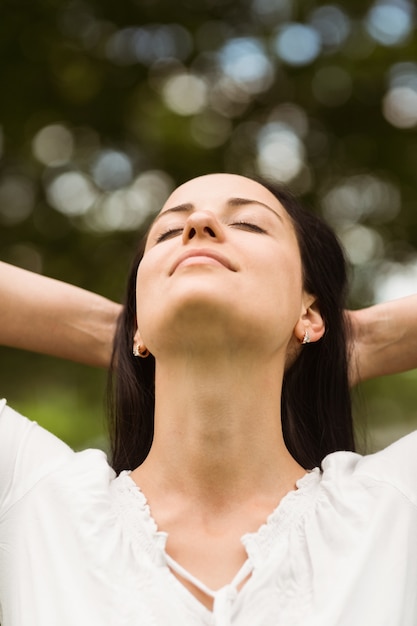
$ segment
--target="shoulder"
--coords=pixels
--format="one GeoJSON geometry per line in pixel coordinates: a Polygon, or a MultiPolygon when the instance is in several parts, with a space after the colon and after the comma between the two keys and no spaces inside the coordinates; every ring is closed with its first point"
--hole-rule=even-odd
{"type": "Polygon", "coordinates": [[[376,480],[390,484],[397,489],[402,492],[403,495],[417,506],[417,431],[414,431],[377,453],[363,457],[358,467],[358,472],[376,480]]]}
{"type": "Polygon", "coordinates": [[[41,427],[35,422],[25,417],[7,405],[6,400],[0,400],[0,444],[2,451],[2,459],[5,455],[9,460],[12,455],[22,455],[30,453],[40,458],[44,455],[51,459],[69,455],[73,452],[65,443],[51,433],[41,427]]]}
{"type": "Polygon", "coordinates": [[[79,473],[88,478],[90,467],[99,461],[100,466],[105,455],[100,451],[91,451],[87,453],[75,453],[68,445],[36,423],[21,415],[10,407],[4,400],[0,402],[0,511],[4,512],[31,490],[36,485],[47,477],[67,467],[73,473],[79,473]]]}
{"type": "Polygon", "coordinates": [[[322,464],[323,474],[333,481],[347,483],[345,481],[383,487],[394,489],[415,506],[417,506],[417,430],[402,438],[381,451],[368,455],[364,455],[348,452],[337,452],[329,455],[324,459],[322,464]]]}

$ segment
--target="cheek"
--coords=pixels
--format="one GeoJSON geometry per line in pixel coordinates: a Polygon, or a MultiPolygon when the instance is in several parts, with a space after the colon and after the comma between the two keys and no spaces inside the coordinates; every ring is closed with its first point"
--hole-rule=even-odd
{"type": "Polygon", "coordinates": [[[293,294],[297,294],[303,289],[303,274],[301,262],[298,252],[292,248],[286,249],[280,249],[277,254],[270,257],[268,265],[269,271],[266,273],[274,284],[276,284],[282,293],[286,291],[289,297],[293,294]]]}
{"type": "Polygon", "coordinates": [[[269,276],[265,276],[269,282],[269,297],[272,309],[277,317],[281,328],[291,331],[297,322],[301,313],[303,300],[303,281],[301,264],[297,256],[291,253],[280,258],[279,262],[270,267],[269,276]]]}
{"type": "Polygon", "coordinates": [[[137,325],[141,335],[148,348],[153,352],[155,340],[159,333],[159,329],[163,327],[165,318],[167,314],[166,308],[164,305],[164,294],[166,290],[166,274],[167,260],[165,255],[157,254],[157,249],[152,249],[146,252],[138,268],[136,280],[136,313],[137,325]]]}

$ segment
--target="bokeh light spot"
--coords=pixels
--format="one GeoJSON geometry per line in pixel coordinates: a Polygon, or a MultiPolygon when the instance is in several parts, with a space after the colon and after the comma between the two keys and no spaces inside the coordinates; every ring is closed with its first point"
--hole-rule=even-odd
{"type": "Polygon", "coordinates": [[[303,165],[304,153],[304,146],[293,130],[280,123],[272,122],[262,128],[258,135],[257,144],[258,148],[257,165],[259,172],[264,176],[283,182],[288,182],[298,175],[303,165]]]}
{"type": "Polygon", "coordinates": [[[27,178],[20,175],[9,174],[4,176],[0,181],[0,223],[6,226],[13,226],[22,222],[31,214],[34,206],[35,194],[32,182],[27,178]]]}
{"type": "Polygon", "coordinates": [[[165,172],[158,170],[150,170],[139,175],[128,188],[109,193],[101,198],[83,218],[84,226],[90,230],[101,232],[124,231],[139,230],[147,220],[159,211],[173,187],[173,181],[165,172]]]}
{"type": "Polygon", "coordinates": [[[401,199],[398,188],[391,182],[369,174],[364,174],[344,178],[334,183],[321,199],[325,218],[338,231],[342,230],[365,219],[377,223],[385,223],[391,221],[397,216],[400,209],[401,199]]]}
{"type": "Polygon", "coordinates": [[[376,302],[383,302],[415,294],[417,282],[417,256],[405,263],[384,262],[379,268],[378,272],[374,279],[374,290],[376,302]]]}
{"type": "Polygon", "coordinates": [[[250,95],[244,87],[223,75],[220,79],[215,81],[212,85],[209,92],[209,100],[211,108],[223,116],[230,118],[241,115],[245,110],[250,100],[250,95]]]}
{"type": "Polygon", "coordinates": [[[196,114],[203,110],[207,104],[208,96],[208,88],[205,80],[195,75],[184,73],[171,75],[166,81],[163,88],[162,93],[165,103],[171,110],[180,115],[186,116],[196,114]]]}
{"type": "Polygon", "coordinates": [[[369,262],[382,255],[383,250],[383,242],[381,236],[373,229],[359,224],[355,224],[347,229],[338,233],[344,247],[351,263],[355,265],[360,265],[369,262]]]}
{"type": "Polygon", "coordinates": [[[286,102],[279,105],[272,110],[270,117],[270,122],[278,122],[290,128],[301,138],[305,137],[308,133],[309,125],[308,117],[305,111],[297,104],[290,102],[286,102]]]}
{"type": "Polygon", "coordinates": [[[89,178],[84,174],[79,172],[71,171],[59,175],[53,179],[47,186],[46,192],[49,204],[60,212],[69,216],[74,216],[83,215],[91,206],[95,201],[98,195],[89,178]]]}
{"type": "Polygon", "coordinates": [[[319,33],[322,44],[327,50],[335,50],[341,47],[344,43],[349,35],[351,28],[350,18],[338,6],[330,5],[324,5],[314,10],[310,17],[310,22],[314,29],[319,33]]]}
{"type": "Polygon", "coordinates": [[[159,60],[173,58],[185,61],[192,49],[193,43],[190,33],[182,26],[178,24],[151,24],[146,26],[136,27],[134,26],[122,29],[113,34],[107,41],[106,50],[107,57],[112,61],[121,65],[127,65],[137,63],[141,63],[148,66],[159,60]]]}
{"type": "Polygon", "coordinates": [[[97,156],[92,167],[92,175],[95,182],[102,190],[114,190],[125,186],[131,182],[133,175],[133,166],[129,156],[122,152],[108,149],[100,152],[97,156]]]}
{"type": "Polygon", "coordinates": [[[396,87],[409,87],[413,89],[417,92],[417,63],[413,62],[401,62],[393,65],[389,68],[388,77],[389,85],[391,88],[396,87]]]}
{"type": "Polygon", "coordinates": [[[48,166],[58,166],[66,164],[71,158],[73,154],[74,142],[71,131],[65,126],[61,124],[54,124],[45,127],[38,131],[34,137],[32,143],[32,148],[34,156],[42,163],[48,166]]]}
{"type": "Polygon", "coordinates": [[[285,62],[290,65],[297,66],[302,66],[313,62],[319,54],[321,49],[321,41],[318,32],[310,26],[298,23],[290,23],[282,28],[276,37],[275,42],[275,49],[278,56],[285,62]]]}
{"type": "Polygon", "coordinates": [[[260,93],[269,87],[273,78],[273,67],[271,62],[268,58],[260,41],[254,38],[246,37],[242,37],[230,40],[221,50],[219,54],[219,60],[221,68],[224,74],[241,86],[249,93],[260,93]]]}
{"type": "Polygon", "coordinates": [[[383,114],[387,121],[395,127],[404,129],[411,128],[417,125],[417,91],[410,87],[396,87],[387,92],[383,100],[383,114]]]}
{"type": "Polygon", "coordinates": [[[412,12],[411,5],[407,2],[382,1],[377,3],[370,9],[365,23],[369,33],[375,40],[384,45],[389,46],[400,44],[406,40],[410,34],[412,29],[412,12]]]}
{"type": "Polygon", "coordinates": [[[294,3],[290,0],[274,0],[272,3],[271,0],[252,0],[252,14],[261,21],[268,24],[286,21],[290,20],[293,13],[294,3]]]}

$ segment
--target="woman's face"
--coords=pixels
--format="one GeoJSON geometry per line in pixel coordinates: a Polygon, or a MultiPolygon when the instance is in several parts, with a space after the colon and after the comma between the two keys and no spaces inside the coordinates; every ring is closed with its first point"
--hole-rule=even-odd
{"type": "Polygon", "coordinates": [[[288,345],[297,322],[308,304],[302,286],[302,269],[298,244],[292,223],[284,208],[270,192],[257,182],[237,175],[213,174],[191,180],[174,191],[151,226],[143,259],[139,267],[137,278],[137,312],[138,328],[143,342],[155,356],[164,345],[172,348],[189,343],[196,346],[200,340],[226,347],[226,342],[236,341],[273,350],[288,345]]]}

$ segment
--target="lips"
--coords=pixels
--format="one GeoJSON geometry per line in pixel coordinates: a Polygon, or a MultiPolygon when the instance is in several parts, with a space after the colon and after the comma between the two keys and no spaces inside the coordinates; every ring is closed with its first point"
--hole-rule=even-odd
{"type": "Polygon", "coordinates": [[[226,268],[232,271],[237,271],[233,264],[229,261],[229,259],[220,253],[211,249],[200,248],[196,249],[187,250],[177,258],[170,270],[169,275],[172,275],[180,264],[189,259],[201,257],[204,257],[215,260],[226,268]]]}

